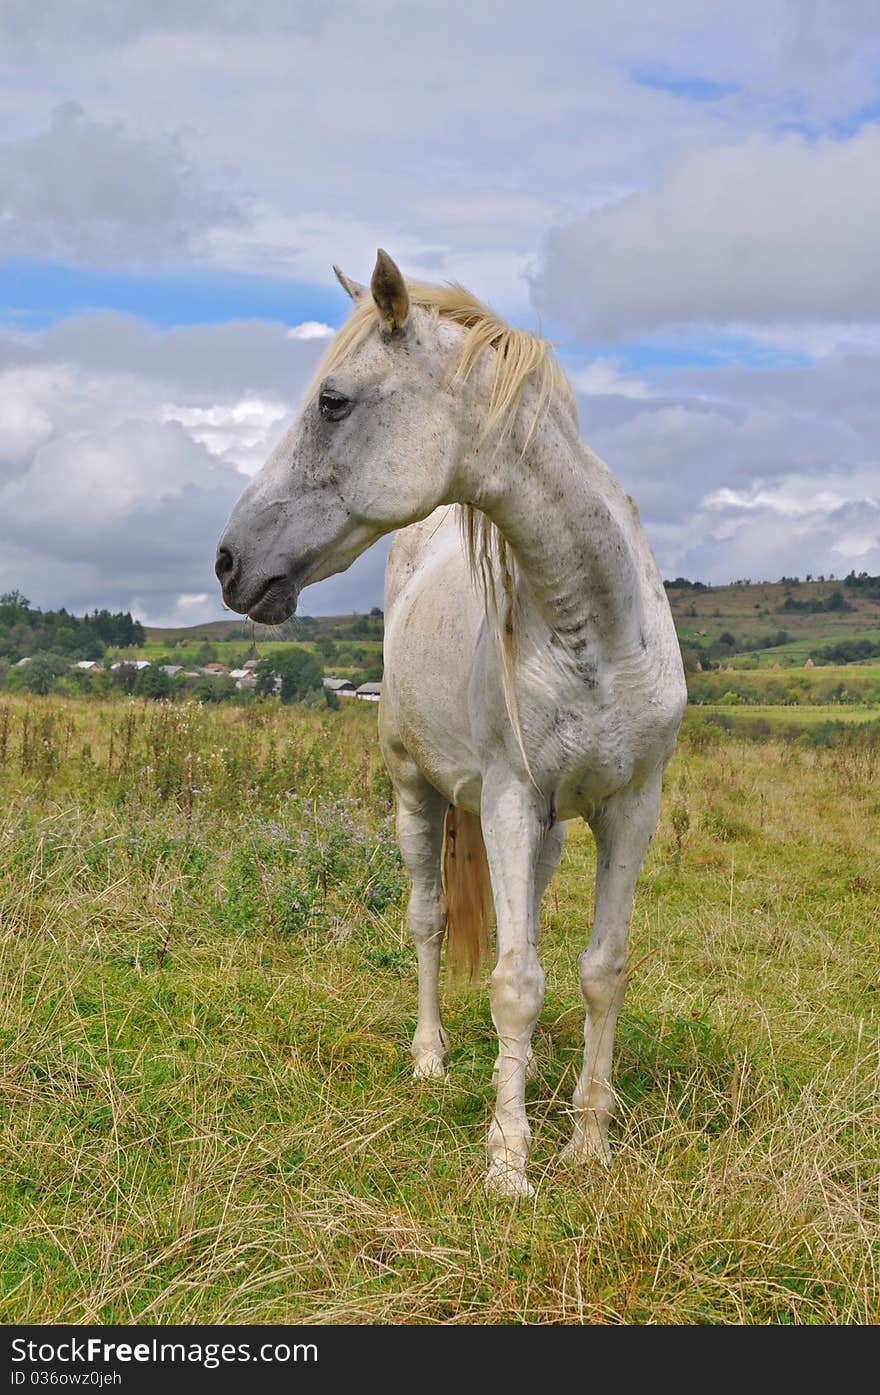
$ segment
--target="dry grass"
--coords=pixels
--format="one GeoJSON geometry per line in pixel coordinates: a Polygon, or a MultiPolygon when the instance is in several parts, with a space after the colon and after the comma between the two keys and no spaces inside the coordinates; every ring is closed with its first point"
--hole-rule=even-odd
{"type": "Polygon", "coordinates": [[[482,1186],[494,1040],[485,994],[458,992],[446,1003],[453,1067],[445,1082],[413,1084],[407,1048],[414,1020],[415,972],[402,914],[404,883],[389,846],[387,793],[373,741],[375,712],[175,711],[46,700],[10,703],[0,787],[0,913],[4,1260],[0,1320],[7,1323],[874,1323],[878,1317],[878,966],[880,780],[872,753],[730,743],[700,752],[683,747],[669,771],[661,825],[645,866],[633,919],[631,983],[619,1030],[615,1164],[574,1174],[560,1167],[582,1022],[574,963],[587,927],[594,847],[586,831],[575,829],[546,900],[542,955],[549,991],[536,1038],[538,1073],[530,1088],[537,1198],[514,1205],[485,1197],[482,1186]]]}

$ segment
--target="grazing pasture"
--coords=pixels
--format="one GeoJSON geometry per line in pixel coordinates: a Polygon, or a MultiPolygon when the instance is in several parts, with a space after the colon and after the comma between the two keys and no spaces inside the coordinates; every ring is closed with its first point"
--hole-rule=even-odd
{"type": "Polygon", "coordinates": [[[781,580],[774,582],[740,582],[722,586],[700,587],[669,585],[668,593],[678,631],[683,641],[708,646],[727,630],[737,636],[766,635],[783,627],[788,632],[789,641],[772,649],[748,653],[750,645],[739,644],[738,653],[747,654],[747,666],[770,666],[777,661],[803,663],[810,651],[853,637],[880,637],[880,597],[869,587],[851,584],[845,579],[802,582],[781,580]],[[839,592],[845,604],[839,609],[832,598],[839,592]]]}
{"type": "Polygon", "coordinates": [[[640,878],[631,930],[630,986],[618,1026],[613,1164],[568,1172],[556,1159],[571,1131],[570,1098],[581,1055],[583,1010],[574,966],[589,926],[594,853],[590,833],[575,824],[544,904],[541,952],[548,992],[535,1037],[537,1074],[528,1086],[536,1198],[514,1203],[482,1190],[496,1042],[485,991],[444,990],[452,1067],[445,1080],[413,1082],[409,1050],[416,1010],[415,958],[405,924],[406,879],[399,864],[372,708],[355,703],[325,714],[257,702],[245,709],[12,698],[0,701],[0,901],[2,1117],[0,1320],[6,1323],[874,1323],[878,1317],[878,959],[880,955],[880,762],[868,735],[825,748],[775,740],[759,743],[688,725],[665,778],[660,822],[640,878]]]}

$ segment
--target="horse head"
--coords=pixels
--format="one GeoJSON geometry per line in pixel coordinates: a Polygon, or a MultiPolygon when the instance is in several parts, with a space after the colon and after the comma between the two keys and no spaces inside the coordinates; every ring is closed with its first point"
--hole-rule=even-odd
{"type": "Polygon", "coordinates": [[[369,290],[336,271],[356,307],[333,341],[292,427],[236,502],[219,542],[215,568],[227,607],[263,623],[278,623],[294,613],[302,587],[344,570],[381,535],[425,516],[450,493],[456,441],[463,427],[451,384],[439,369],[454,345],[457,330],[411,302],[406,283],[394,261],[380,248],[369,290]]]}

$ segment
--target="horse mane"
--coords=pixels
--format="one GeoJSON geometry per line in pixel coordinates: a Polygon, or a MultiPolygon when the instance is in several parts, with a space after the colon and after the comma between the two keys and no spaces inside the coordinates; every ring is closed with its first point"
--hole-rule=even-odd
{"type": "MultiPolygon", "coordinates": [[[[465,332],[452,383],[464,383],[485,350],[492,348],[496,354],[492,386],[486,409],[484,428],[486,435],[498,428],[504,433],[511,428],[525,386],[532,379],[538,388],[534,417],[523,446],[524,450],[551,395],[561,394],[573,416],[576,412],[574,396],[566,377],[553,356],[553,344],[532,333],[509,325],[458,283],[435,285],[418,282],[406,282],[410,303],[438,317],[459,325],[465,332]]],[[[306,398],[312,399],[320,381],[352,355],[379,325],[379,315],[372,297],[364,294],[330,344],[306,398]]]]}
{"type": "MultiPolygon", "coordinates": [[[[410,303],[460,327],[464,333],[451,384],[465,383],[483,354],[491,350],[495,356],[489,397],[485,409],[483,436],[495,435],[499,445],[510,436],[526,386],[535,387],[534,413],[522,440],[521,451],[524,455],[541,417],[554,398],[560,398],[576,423],[577,409],[571,386],[555,359],[551,343],[530,332],[509,325],[458,283],[434,284],[406,282],[410,303]]],[[[487,614],[494,622],[499,636],[503,683],[508,710],[525,760],[511,671],[519,632],[518,580],[515,559],[505,539],[492,520],[472,505],[460,505],[460,518],[466,555],[473,578],[482,594],[487,614]]],[[[305,400],[314,398],[321,381],[351,356],[379,326],[379,314],[371,295],[364,294],[327,349],[305,400]]]]}

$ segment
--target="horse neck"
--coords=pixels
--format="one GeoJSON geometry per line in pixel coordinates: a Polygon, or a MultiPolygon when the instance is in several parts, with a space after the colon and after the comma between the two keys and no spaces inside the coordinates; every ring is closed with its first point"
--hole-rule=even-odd
{"type": "MultiPolygon", "coordinates": [[[[584,446],[564,405],[552,404],[523,450],[517,429],[497,452],[487,473],[484,450],[472,452],[467,471],[471,477],[464,502],[471,502],[489,517],[513,548],[523,586],[553,632],[561,638],[579,665],[591,665],[597,653],[607,659],[623,659],[644,649],[644,606],[638,554],[638,531],[633,506],[604,463],[584,446]]],[[[527,400],[518,417],[529,421],[527,400]]]]}

